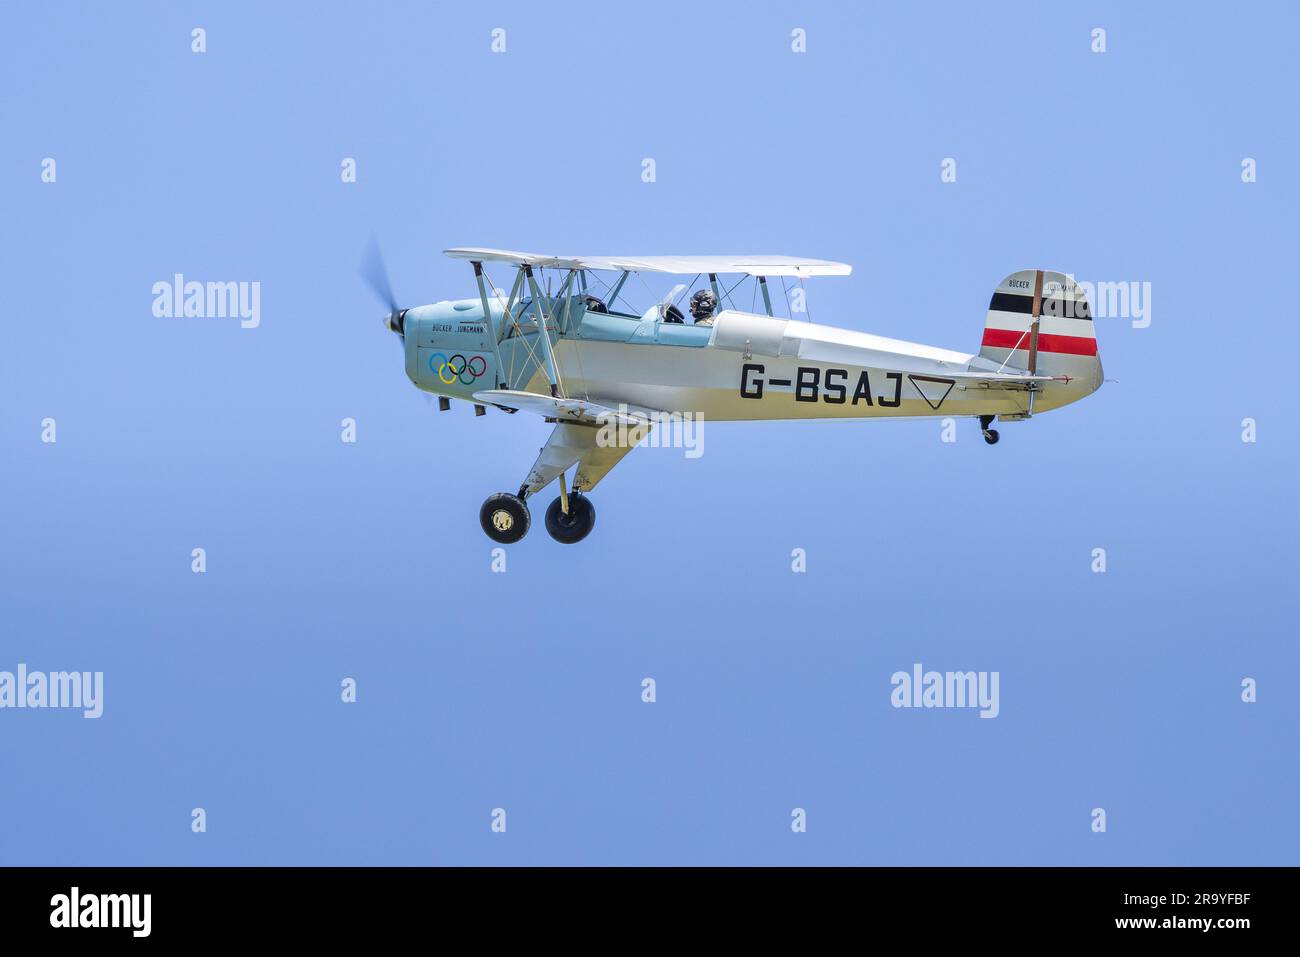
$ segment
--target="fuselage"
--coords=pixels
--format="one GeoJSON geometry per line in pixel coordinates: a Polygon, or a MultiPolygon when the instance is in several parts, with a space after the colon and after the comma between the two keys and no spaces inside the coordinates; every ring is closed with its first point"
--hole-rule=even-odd
{"type": "MultiPolygon", "coordinates": [[[[581,296],[546,301],[547,329],[564,393],[605,404],[700,415],[713,420],[959,416],[992,415],[1017,419],[1030,413],[1028,391],[984,388],[952,375],[999,371],[999,365],[985,357],[835,327],[731,310],[720,312],[709,325],[663,322],[653,309],[644,316],[588,311],[581,296]]],[[[515,307],[513,318],[505,316],[505,301],[489,299],[491,314],[487,322],[479,299],[442,302],[406,310],[406,373],[419,388],[439,395],[473,401],[474,392],[502,388],[547,394],[550,384],[533,301],[515,307]]],[[[1067,381],[1044,383],[1034,394],[1033,413],[1048,411],[1087,396],[1101,385],[1100,364],[1095,363],[1067,381]]]]}

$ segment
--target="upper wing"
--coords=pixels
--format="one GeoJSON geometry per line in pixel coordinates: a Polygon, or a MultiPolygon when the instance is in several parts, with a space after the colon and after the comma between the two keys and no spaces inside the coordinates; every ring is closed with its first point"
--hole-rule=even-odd
{"type": "Polygon", "coordinates": [[[483,262],[504,262],[516,265],[530,265],[542,268],[597,268],[584,266],[576,257],[559,257],[526,252],[485,248],[452,248],[443,251],[448,257],[483,262]]]}
{"type": "Polygon", "coordinates": [[[848,276],[853,268],[848,264],[811,258],[772,255],[599,257],[573,256],[560,256],[481,248],[455,248],[443,250],[449,257],[480,261],[501,262],[547,268],[605,270],[680,274],[711,273],[746,274],[752,276],[791,276],[801,278],[820,276],[848,276]]]}
{"type": "Polygon", "coordinates": [[[622,406],[618,410],[586,400],[559,398],[514,390],[484,390],[473,394],[475,400],[511,409],[522,409],[540,414],[556,421],[556,425],[525,480],[529,495],[539,491],[576,463],[578,467],[574,477],[574,487],[589,492],[652,428],[652,410],[622,406]]]}

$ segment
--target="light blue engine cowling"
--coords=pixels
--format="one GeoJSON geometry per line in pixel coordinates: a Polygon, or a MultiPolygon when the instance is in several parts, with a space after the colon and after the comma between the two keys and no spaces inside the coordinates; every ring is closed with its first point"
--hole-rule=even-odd
{"type": "MultiPolygon", "coordinates": [[[[494,359],[492,344],[495,331],[484,324],[482,304],[478,298],[443,302],[408,309],[404,314],[406,371],[409,378],[422,390],[469,399],[474,392],[497,388],[502,381],[494,359]]],[[[494,307],[492,321],[498,327],[502,320],[502,313],[494,307]]]]}

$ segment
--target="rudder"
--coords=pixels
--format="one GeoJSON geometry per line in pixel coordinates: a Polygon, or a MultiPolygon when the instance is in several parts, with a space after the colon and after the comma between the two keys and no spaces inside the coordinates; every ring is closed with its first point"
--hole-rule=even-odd
{"type": "Polygon", "coordinates": [[[995,290],[991,299],[979,355],[1004,367],[1044,375],[1069,376],[1073,383],[1091,392],[1101,385],[1102,375],[1093,320],[1086,294],[1069,276],[1058,272],[1039,270],[1024,270],[1006,277],[995,290]]]}

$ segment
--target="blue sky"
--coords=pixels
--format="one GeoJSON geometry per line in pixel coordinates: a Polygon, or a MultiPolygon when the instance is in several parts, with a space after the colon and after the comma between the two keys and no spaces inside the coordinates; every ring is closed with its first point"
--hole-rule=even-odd
{"type": "Polygon", "coordinates": [[[7,5],[0,14],[5,148],[0,153],[5,314],[0,362],[0,669],[103,671],[105,713],[0,710],[0,864],[1297,864],[1296,438],[1290,357],[1299,345],[1290,294],[1297,145],[1296,13],[1284,5],[1159,7],[667,3],[649,4],[128,5],[7,5]],[[550,427],[527,416],[441,414],[411,386],[356,267],[371,233],[382,241],[398,296],[409,304],[474,295],[470,271],[438,251],[469,244],[570,253],[790,253],[852,262],[853,277],[809,284],[812,320],[976,352],[991,289],[1017,268],[1055,268],[1088,280],[1151,283],[1151,325],[1097,319],[1107,384],[1086,402],[1007,426],[993,449],[963,420],[957,443],[941,443],[939,422],[710,424],[703,457],[638,449],[595,492],[598,528],[580,547],[559,547],[537,525],[495,575],[476,511],[489,492],[516,489],[550,427]],[[891,708],[891,674],[920,662],[928,669],[998,671],[1001,714],[891,708]],[[151,285],[178,272],[199,280],[261,282],[261,324],[153,316],[151,285]],[[357,419],[358,442],[339,441],[342,418],[357,419]],[[357,159],[357,183],[340,182],[342,158],[357,159]],[[207,573],[190,572],[192,548],[207,549],[207,573]],[[340,702],[342,678],[357,679],[357,703],[340,702]],[[808,572],[791,573],[791,549],[806,549],[808,572]],[[207,30],[207,53],[191,53],[192,28],[207,30]],[[1240,701],[1244,677],[1258,681],[1258,702],[1240,701]],[[792,29],[806,29],[807,53],[790,52],[792,29]],[[939,181],[945,157],[957,159],[957,182],[939,181]],[[1106,573],[1090,571],[1093,548],[1107,549],[1106,573]],[[488,828],[495,807],[507,809],[506,833],[488,828]],[[190,831],[194,807],[207,811],[207,833],[190,831]],[[790,830],[794,807],[807,810],[807,833],[790,830]],[[57,420],[57,443],[40,441],[44,418],[57,420]]]}

